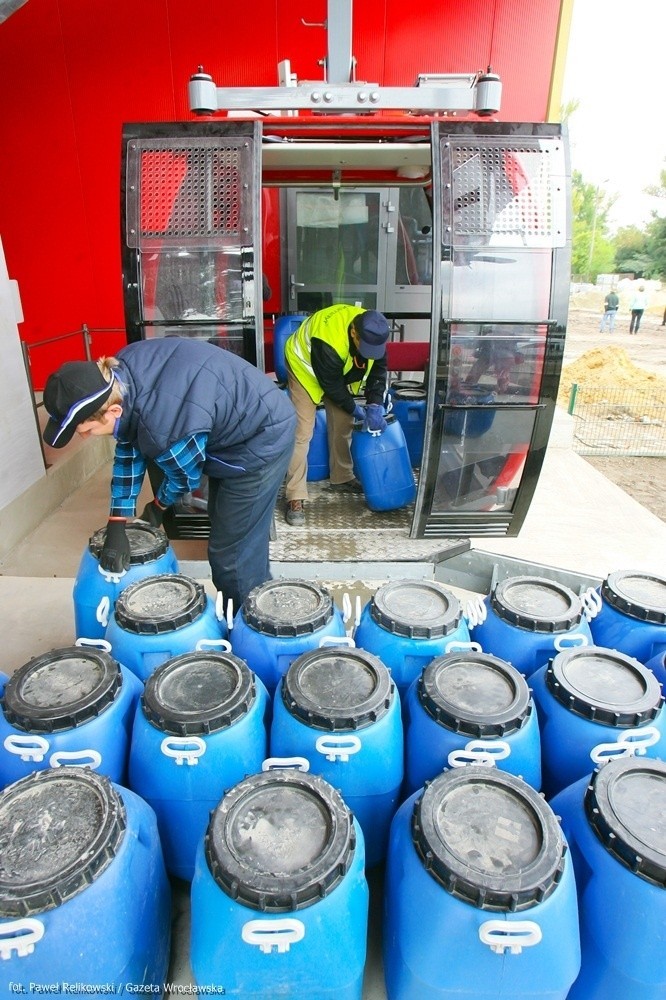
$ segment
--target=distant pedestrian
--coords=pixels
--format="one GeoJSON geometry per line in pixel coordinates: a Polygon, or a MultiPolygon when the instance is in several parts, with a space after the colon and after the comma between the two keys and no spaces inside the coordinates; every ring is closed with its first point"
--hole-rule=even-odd
{"type": "Polygon", "coordinates": [[[642,317],[647,305],[647,297],[645,293],[645,286],[641,284],[634,293],[631,303],[631,317],[629,334],[638,334],[642,317]]]}
{"type": "Polygon", "coordinates": [[[606,296],[604,302],[604,308],[605,310],[600,323],[600,332],[605,332],[607,328],[610,333],[614,332],[615,321],[619,305],[619,298],[614,288],[606,296]]]}

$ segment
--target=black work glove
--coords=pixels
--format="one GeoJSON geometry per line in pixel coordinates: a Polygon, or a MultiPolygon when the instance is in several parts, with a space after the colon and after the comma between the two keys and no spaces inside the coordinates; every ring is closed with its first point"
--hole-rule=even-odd
{"type": "Polygon", "coordinates": [[[128,569],[130,564],[130,545],[126,530],[126,519],[122,517],[111,517],[107,524],[105,540],[100,554],[99,561],[101,568],[108,572],[115,573],[120,573],[128,569]]]}
{"type": "Polygon", "coordinates": [[[162,527],[165,508],[160,505],[155,497],[153,500],[146,504],[141,514],[139,519],[156,528],[162,527]]]}

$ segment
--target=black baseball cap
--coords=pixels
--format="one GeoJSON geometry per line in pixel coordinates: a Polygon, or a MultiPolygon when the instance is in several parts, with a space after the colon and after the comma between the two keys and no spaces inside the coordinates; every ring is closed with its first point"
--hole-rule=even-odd
{"type": "Polygon", "coordinates": [[[353,322],[360,340],[358,350],[363,357],[369,359],[378,359],[384,357],[386,350],[386,343],[390,332],[388,322],[383,314],[375,310],[368,310],[355,317],[353,322]]]}
{"type": "Polygon", "coordinates": [[[111,395],[114,378],[107,382],[96,363],[85,361],[66,362],[47,379],[43,395],[44,406],[50,417],[43,431],[43,439],[50,447],[59,448],[67,444],[72,438],[78,425],[93,416],[101,408],[111,395]]]}

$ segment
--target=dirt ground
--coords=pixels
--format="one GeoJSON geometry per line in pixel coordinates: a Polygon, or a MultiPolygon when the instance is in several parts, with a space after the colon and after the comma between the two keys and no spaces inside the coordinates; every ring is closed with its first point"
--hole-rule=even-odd
{"type": "MultiPolygon", "coordinates": [[[[662,312],[649,312],[644,315],[638,335],[628,336],[629,317],[620,312],[613,335],[599,332],[599,322],[602,309],[597,310],[579,305],[574,298],[571,304],[564,356],[564,368],[589,351],[600,348],[624,348],[631,362],[639,368],[666,378],[666,326],[662,326],[662,312]]],[[[598,470],[660,518],[666,521],[666,457],[584,457],[598,470]]]]}

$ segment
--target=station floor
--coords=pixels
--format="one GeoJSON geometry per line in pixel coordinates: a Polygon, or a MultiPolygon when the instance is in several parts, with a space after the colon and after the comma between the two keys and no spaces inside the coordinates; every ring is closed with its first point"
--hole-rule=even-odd
{"type": "MultiPolygon", "coordinates": [[[[663,573],[666,544],[666,524],[609,481],[571,449],[570,417],[558,413],[537,491],[520,535],[513,539],[470,539],[472,548],[533,563],[568,570],[601,579],[614,570],[631,569],[663,573]]],[[[8,674],[35,656],[74,641],[72,589],[80,558],[91,534],[106,522],[109,468],[104,464],[85,484],[74,490],[62,505],[0,561],[0,633],[2,637],[1,671],[8,674]]],[[[386,542],[389,546],[392,575],[413,560],[428,560],[428,543],[415,543],[389,529],[385,538],[370,525],[366,537],[346,564],[350,579],[341,581],[347,587],[366,590],[385,581],[367,578],[386,542]]],[[[327,582],[315,574],[318,563],[324,571],[339,558],[343,541],[350,533],[346,522],[337,531],[321,532],[314,552],[283,521],[281,508],[276,515],[276,537],[270,552],[282,575],[299,575],[289,572],[289,561],[308,560],[314,568],[312,577],[327,582]]],[[[381,964],[381,870],[369,873],[371,896],[369,951],[363,1000],[384,1000],[386,995],[381,964]]],[[[189,962],[189,907],[187,884],[174,882],[173,950],[169,980],[180,985],[192,983],[189,962]]],[[[210,586],[204,541],[173,542],[178,561],[210,586]]]]}

